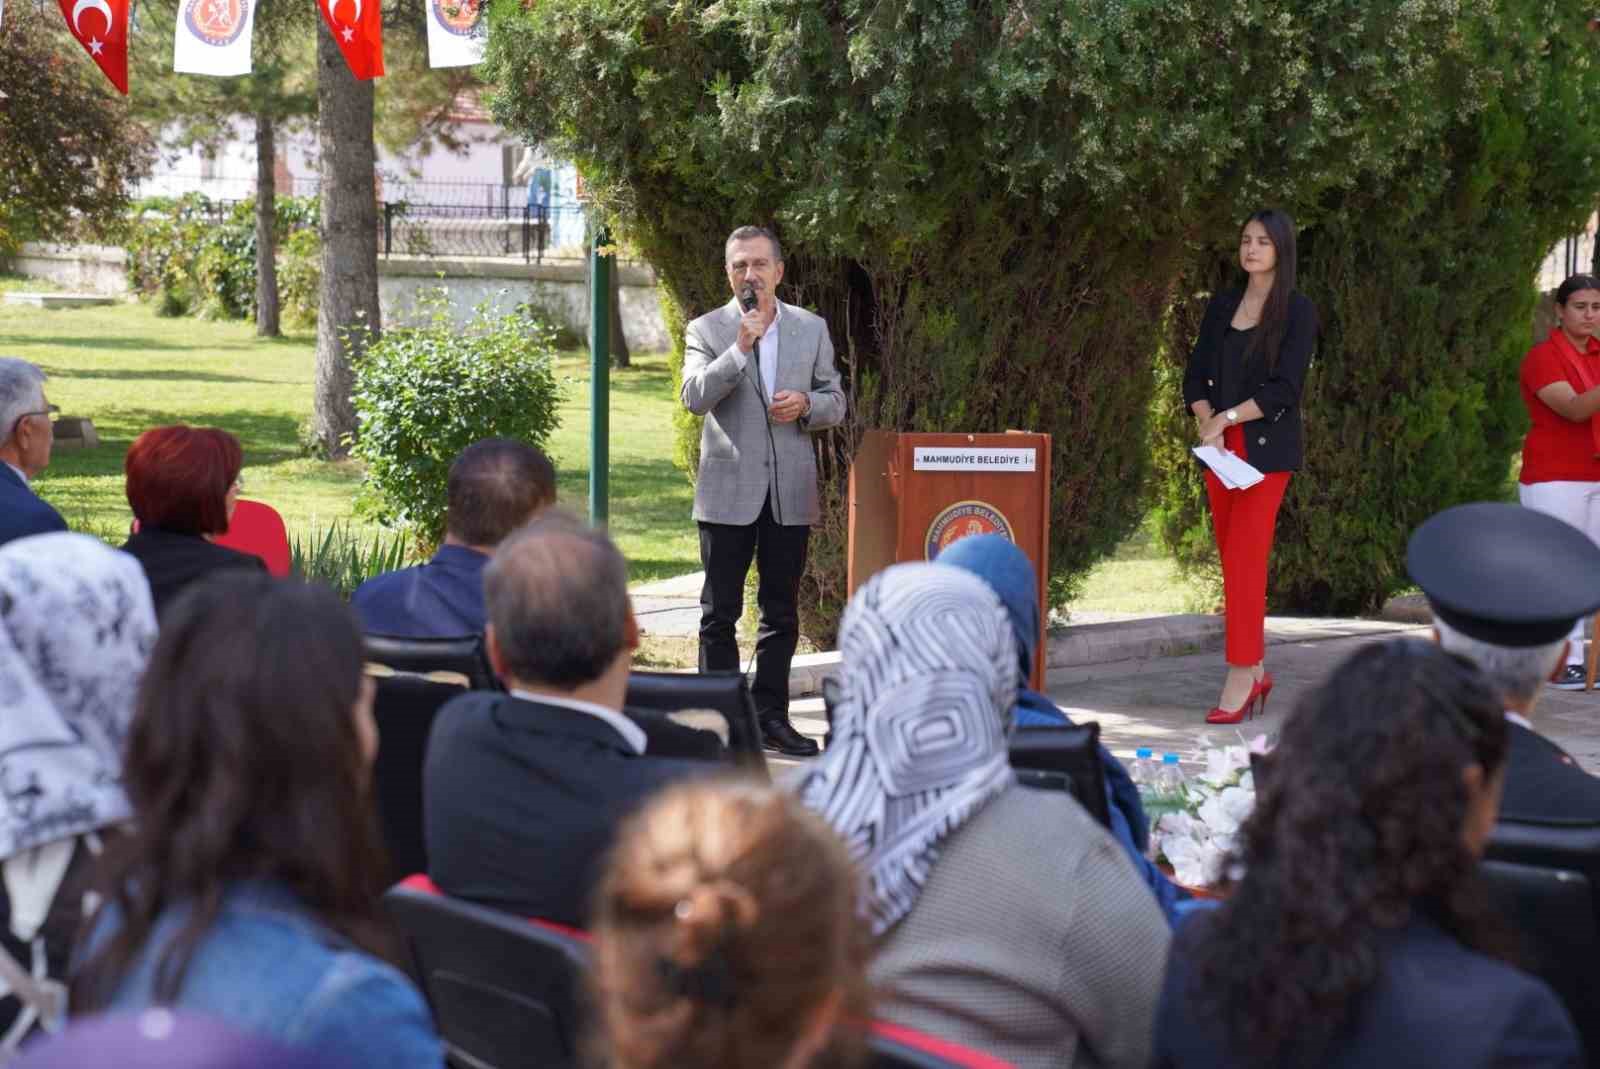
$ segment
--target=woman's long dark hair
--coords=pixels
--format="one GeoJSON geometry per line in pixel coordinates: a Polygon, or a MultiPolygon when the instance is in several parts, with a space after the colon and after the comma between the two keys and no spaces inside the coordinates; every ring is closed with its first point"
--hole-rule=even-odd
{"type": "Polygon", "coordinates": [[[1295,227],[1290,215],[1275,209],[1265,209],[1253,213],[1244,223],[1258,222],[1265,228],[1274,246],[1276,256],[1273,283],[1263,307],[1256,334],[1252,337],[1246,352],[1246,361],[1259,357],[1264,358],[1268,370],[1274,370],[1284,337],[1287,331],[1291,301],[1297,285],[1297,251],[1295,227]]]}
{"type": "Polygon", "coordinates": [[[385,946],[375,908],[386,872],[368,798],[368,770],[352,713],[359,694],[363,660],[360,633],[351,611],[325,587],[229,573],[196,584],[175,601],[165,619],[142,682],[124,764],[124,781],[133,809],[133,830],[110,855],[102,878],[105,898],[119,913],[119,928],[74,977],[73,1007],[88,1010],[105,1006],[149,940],[163,910],[183,902],[192,908],[157,960],[153,995],[158,1003],[175,1002],[194,951],[217,918],[229,881],[261,878],[288,888],[319,920],[363,949],[380,954],[385,946]]]}
{"type": "Polygon", "coordinates": [[[1179,948],[1194,964],[1184,997],[1192,1020],[1219,1021],[1240,1065],[1314,1063],[1357,999],[1377,978],[1384,934],[1405,925],[1414,914],[1426,915],[1470,948],[1505,957],[1477,876],[1477,861],[1462,841],[1469,799],[1462,772],[1475,763],[1488,781],[1503,765],[1509,740],[1502,710],[1481,672],[1431,643],[1405,639],[1367,646],[1348,658],[1296,708],[1260,774],[1256,805],[1241,831],[1239,850],[1229,865],[1243,865],[1244,875],[1222,907],[1193,926],[1179,948]]]}

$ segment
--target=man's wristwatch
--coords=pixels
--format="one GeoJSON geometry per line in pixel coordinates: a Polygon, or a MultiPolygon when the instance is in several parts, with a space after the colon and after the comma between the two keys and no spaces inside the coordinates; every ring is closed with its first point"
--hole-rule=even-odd
{"type": "Polygon", "coordinates": [[[1238,421],[1237,409],[1230,408],[1225,414],[1226,418],[1230,424],[1235,423],[1238,421]]]}

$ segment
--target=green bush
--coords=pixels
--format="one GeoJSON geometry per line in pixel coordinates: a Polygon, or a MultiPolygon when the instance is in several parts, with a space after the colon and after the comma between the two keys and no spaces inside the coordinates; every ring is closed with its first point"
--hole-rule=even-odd
{"type": "Polygon", "coordinates": [[[290,536],[291,567],[294,574],[306,580],[325,583],[347,599],[362,582],[373,576],[405,567],[409,563],[408,550],[410,541],[404,532],[378,532],[365,539],[347,525],[336,521],[323,531],[314,529],[305,535],[295,532],[290,536]]]}
{"type": "Polygon", "coordinates": [[[321,273],[321,243],[319,234],[314,228],[308,227],[291,232],[281,248],[277,274],[281,312],[284,322],[292,327],[315,328],[318,315],[321,273]]]}
{"type": "MultiPolygon", "coordinates": [[[[823,506],[801,599],[806,634],[826,644],[844,598],[845,479],[865,429],[997,431],[1017,427],[1053,434],[1050,578],[1055,600],[1134,527],[1145,507],[1148,414],[1165,311],[1177,284],[1201,251],[1196,243],[1267,194],[1303,203],[1381,180],[1483,103],[1497,79],[1476,66],[1500,26],[1496,0],[1196,0],[1184,3],[961,4],[938,0],[732,0],[707,6],[667,0],[545,0],[492,7],[486,69],[496,118],[520,136],[580,160],[596,203],[657,269],[677,323],[727,301],[722,237],[740,222],[776,225],[787,252],[787,297],[828,320],[853,405],[847,425],[818,439],[823,506]]],[[[680,455],[693,459],[695,426],[683,419],[680,455]]]]}
{"type": "MultiPolygon", "coordinates": [[[[1555,18],[1527,3],[1506,4],[1496,32],[1484,37],[1478,71],[1491,95],[1484,107],[1453,115],[1448,129],[1380,181],[1353,185],[1312,202],[1282,201],[1301,217],[1301,289],[1317,303],[1324,328],[1303,399],[1307,449],[1304,469],[1291,480],[1278,524],[1269,588],[1270,604],[1280,611],[1350,614],[1372,611],[1410,584],[1403,561],[1409,533],[1433,512],[1464,501],[1501,499],[1527,423],[1518,389],[1518,367],[1530,343],[1535,270],[1549,248],[1583,224],[1600,190],[1590,161],[1600,155],[1600,132],[1583,118],[1586,104],[1600,89],[1600,73],[1583,30],[1588,9],[1573,0],[1554,4],[1555,18]],[[1550,26],[1571,28],[1547,37],[1550,26]]],[[[1163,356],[1155,444],[1159,530],[1182,566],[1214,572],[1215,553],[1200,473],[1188,455],[1195,429],[1181,402],[1181,362],[1192,345],[1207,292],[1231,275],[1236,229],[1220,228],[1217,250],[1184,280],[1163,356]]]]}
{"type": "MultiPolygon", "coordinates": [[[[256,252],[254,201],[242,201],[227,205],[193,192],[178,198],[150,197],[136,204],[123,238],[128,255],[130,284],[136,292],[156,300],[158,315],[196,314],[204,318],[229,319],[251,318],[255,314],[256,252]]],[[[318,210],[316,198],[279,197],[275,206],[275,223],[280,250],[290,245],[290,272],[296,272],[298,306],[293,310],[304,315],[305,258],[319,259],[320,251],[315,229],[318,210]]]]}
{"type": "Polygon", "coordinates": [[[555,377],[555,330],[524,307],[502,316],[487,301],[479,305],[464,328],[453,323],[446,293],[437,289],[420,295],[413,325],[390,326],[378,340],[370,340],[355,367],[356,385],[353,397],[359,428],[352,454],[366,463],[368,475],[362,491],[362,506],[383,521],[409,527],[426,547],[438,544],[444,536],[447,469],[456,455],[470,443],[489,437],[514,438],[542,447],[559,423],[560,388],[555,377]]]}

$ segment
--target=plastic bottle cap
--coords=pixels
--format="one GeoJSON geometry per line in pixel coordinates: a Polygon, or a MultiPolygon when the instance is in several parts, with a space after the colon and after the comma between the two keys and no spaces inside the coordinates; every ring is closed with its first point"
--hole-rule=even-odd
{"type": "Polygon", "coordinates": [[[1164,753],[1162,760],[1164,764],[1178,764],[1180,759],[1178,755],[1173,753],[1164,753]]]}
{"type": "Polygon", "coordinates": [[[1136,750],[1136,758],[1142,759],[1145,758],[1151,758],[1153,754],[1152,750],[1148,748],[1140,748],[1136,750]]]}

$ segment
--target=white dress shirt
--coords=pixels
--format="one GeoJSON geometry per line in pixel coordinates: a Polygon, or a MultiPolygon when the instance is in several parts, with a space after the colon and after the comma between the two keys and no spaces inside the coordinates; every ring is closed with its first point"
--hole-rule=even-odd
{"type": "MultiPolygon", "coordinates": [[[[782,315],[782,302],[775,302],[775,316],[757,345],[761,385],[768,403],[772,402],[777,371],[778,337],[778,325],[782,315]]],[[[742,371],[748,364],[748,356],[735,344],[736,358],[742,371]]]]}
{"type": "Polygon", "coordinates": [[[557,706],[590,715],[605,723],[619,734],[636,754],[645,754],[647,739],[643,730],[621,713],[595,703],[545,694],[537,694],[512,688],[509,695],[526,701],[557,706]]]}

